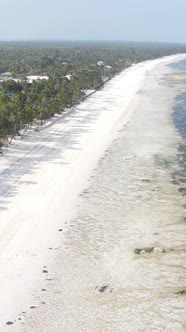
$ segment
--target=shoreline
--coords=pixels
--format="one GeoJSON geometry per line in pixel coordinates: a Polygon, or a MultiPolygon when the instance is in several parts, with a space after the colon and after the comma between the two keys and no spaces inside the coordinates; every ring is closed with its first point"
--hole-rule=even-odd
{"type": "Polygon", "coordinates": [[[34,327],[38,332],[46,326],[49,332],[55,330],[61,325],[65,331],[114,331],[120,332],[127,331],[163,331],[165,326],[170,331],[184,332],[184,291],[185,287],[184,278],[184,221],[182,217],[184,198],[179,195],[175,186],[171,181],[171,173],[178,168],[176,154],[181,139],[172,123],[171,117],[172,107],[177,91],[170,88],[164,83],[164,76],[167,72],[166,68],[160,65],[149,76],[141,93],[137,96],[132,116],[126,125],[119,132],[118,138],[112,143],[92,175],[90,186],[86,189],[81,197],[78,215],[72,222],[73,229],[65,235],[66,249],[58,251],[55,262],[50,266],[50,271],[57,279],[45,284],[47,291],[41,298],[46,303],[44,307],[40,305],[36,311],[29,313],[26,321],[28,332],[32,332],[34,327]],[[154,252],[143,254],[138,254],[142,248],[154,248],[154,252]],[[44,320],[46,325],[41,325],[44,320]]]}
{"type": "MultiPolygon", "coordinates": [[[[2,296],[0,307],[0,323],[5,332],[6,328],[6,321],[14,321],[18,314],[26,310],[31,306],[35,306],[34,302],[37,297],[37,290],[45,279],[55,278],[55,276],[50,277],[50,273],[41,272],[48,269],[48,265],[55,259],[58,248],[65,250],[65,241],[61,239],[61,234],[69,231],[71,224],[71,220],[75,218],[79,201],[78,197],[88,185],[88,181],[93,170],[104,153],[113,140],[118,137],[118,131],[127,123],[135,104],[135,99],[152,69],[160,63],[169,63],[186,57],[182,55],[153,60],[138,64],[129,68],[109,81],[104,87],[75,108],[74,112],[67,114],[49,127],[40,131],[39,136],[36,132],[32,137],[14,144],[2,158],[7,158],[5,163],[4,184],[8,179],[8,187],[4,187],[5,196],[1,205],[0,216],[4,229],[1,229],[0,238],[0,251],[1,267],[5,274],[0,276],[0,288],[2,296]],[[6,174],[10,160],[12,164],[10,171],[6,174]],[[14,184],[12,188],[12,180],[14,184]]],[[[12,325],[16,332],[16,324],[12,325]]]]}

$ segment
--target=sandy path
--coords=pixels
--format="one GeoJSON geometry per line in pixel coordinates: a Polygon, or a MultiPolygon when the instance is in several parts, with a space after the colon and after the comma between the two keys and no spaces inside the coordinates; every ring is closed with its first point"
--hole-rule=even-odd
{"type": "MultiPolygon", "coordinates": [[[[80,105],[76,107],[75,111],[46,128],[39,133],[35,133],[21,141],[15,141],[0,160],[0,174],[1,178],[0,195],[0,219],[1,223],[0,236],[0,262],[1,266],[0,283],[0,330],[5,331],[7,321],[14,321],[24,311],[34,304],[38,296],[37,292],[38,288],[42,288],[43,280],[46,279],[48,264],[55,259],[56,251],[48,248],[57,249],[63,245],[59,230],[67,231],[71,220],[76,214],[79,194],[86,188],[91,172],[94,168],[108,146],[117,135],[117,131],[126,123],[132,110],[131,106],[137,92],[142,88],[144,80],[150,70],[158,63],[175,61],[184,57],[178,55],[142,63],[134,66],[118,75],[108,83],[102,90],[97,92],[80,105]]],[[[14,331],[19,331],[13,324],[14,331]]],[[[12,329],[8,325],[7,329],[12,329]]]]}

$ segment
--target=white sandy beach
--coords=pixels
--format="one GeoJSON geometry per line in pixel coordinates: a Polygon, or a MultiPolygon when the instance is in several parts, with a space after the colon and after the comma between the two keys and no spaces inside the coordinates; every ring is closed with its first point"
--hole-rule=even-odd
{"type": "MultiPolygon", "coordinates": [[[[133,66],[115,77],[100,90],[95,93],[69,113],[37,132],[28,133],[23,140],[15,140],[11,146],[4,148],[3,154],[0,158],[0,175],[1,179],[0,190],[0,264],[1,268],[0,277],[0,331],[13,331],[17,332],[24,331],[46,331],[95,332],[92,328],[85,330],[69,328],[63,329],[52,328],[48,330],[29,325],[28,329],[24,324],[26,319],[23,313],[29,311],[31,306],[38,307],[40,302],[40,292],[46,279],[54,280],[55,276],[50,269],[58,254],[58,249],[66,250],[65,235],[72,226],[71,222],[77,215],[80,194],[87,188],[92,173],[105,151],[118,136],[118,132],[128,121],[133,111],[136,100],[136,95],[140,93],[146,79],[152,70],[159,64],[166,64],[186,58],[186,55],[177,55],[155,60],[143,62],[133,66]],[[8,321],[15,323],[7,326],[8,321]]],[[[128,158],[134,157],[129,150],[128,158]]]]}

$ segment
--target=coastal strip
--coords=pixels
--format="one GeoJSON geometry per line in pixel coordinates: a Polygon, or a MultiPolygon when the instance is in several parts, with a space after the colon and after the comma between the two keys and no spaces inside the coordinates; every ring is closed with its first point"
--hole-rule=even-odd
{"type": "MultiPolygon", "coordinates": [[[[65,235],[63,241],[59,235],[69,231],[72,219],[77,215],[78,197],[87,186],[91,173],[110,144],[118,136],[118,132],[129,120],[136,102],[136,97],[140,92],[151,70],[157,65],[161,63],[167,64],[185,58],[185,55],[178,55],[137,64],[126,70],[109,81],[103,89],[97,92],[75,108],[74,112],[65,117],[61,118],[49,127],[37,132],[21,141],[15,142],[1,158],[0,173],[1,179],[0,198],[0,218],[1,222],[0,237],[0,260],[1,264],[0,287],[1,294],[0,307],[0,326],[5,332],[6,322],[15,322],[17,315],[32,307],[38,307],[35,302],[44,280],[55,278],[50,276],[50,271],[48,267],[55,258],[58,247],[65,251],[65,235]]],[[[17,325],[13,323],[15,332],[17,325]]],[[[128,156],[129,161],[133,155],[128,156]]],[[[19,326],[16,331],[20,331],[19,326]]]]}

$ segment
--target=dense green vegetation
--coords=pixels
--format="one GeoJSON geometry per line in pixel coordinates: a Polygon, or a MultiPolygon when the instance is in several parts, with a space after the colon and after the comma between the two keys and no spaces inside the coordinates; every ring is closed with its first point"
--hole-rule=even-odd
{"type": "Polygon", "coordinates": [[[11,140],[20,130],[29,126],[40,122],[52,116],[56,113],[60,113],[81,101],[85,98],[85,94],[84,90],[91,89],[97,89],[103,84],[105,79],[113,77],[114,75],[134,63],[167,55],[186,52],[186,46],[184,45],[125,43],[88,43],[79,42],[73,43],[67,42],[23,43],[0,43],[0,144],[7,138],[11,140]],[[39,80],[29,83],[25,77],[31,75],[46,75],[50,78],[47,80],[39,80]],[[9,79],[5,78],[6,74],[2,74],[9,71],[9,79]],[[18,81],[11,80],[17,78],[18,81]]]}

